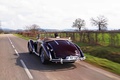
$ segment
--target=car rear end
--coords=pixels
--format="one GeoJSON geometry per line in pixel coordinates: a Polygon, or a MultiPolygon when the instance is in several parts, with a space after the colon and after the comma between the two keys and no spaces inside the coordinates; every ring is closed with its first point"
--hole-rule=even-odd
{"type": "Polygon", "coordinates": [[[49,49],[50,53],[49,52],[50,60],[50,61],[55,62],[61,62],[59,63],[68,62],[75,62],[76,60],[80,60],[80,58],[84,58],[84,56],[80,48],[76,45],[70,41],[68,40],[54,40],[47,42],[47,48],[49,49]]]}

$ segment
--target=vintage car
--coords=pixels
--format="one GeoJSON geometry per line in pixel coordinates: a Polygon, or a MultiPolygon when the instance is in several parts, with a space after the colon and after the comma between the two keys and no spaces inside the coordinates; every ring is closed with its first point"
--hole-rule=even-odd
{"type": "Polygon", "coordinates": [[[73,43],[70,39],[66,38],[48,38],[40,39],[40,37],[37,41],[29,40],[28,43],[28,49],[30,54],[34,53],[35,54],[40,57],[41,63],[45,64],[49,62],[56,62],[56,63],[60,62],[61,64],[66,63],[73,63],[77,60],[84,60],[85,58],[83,53],[79,46],[73,43]]]}

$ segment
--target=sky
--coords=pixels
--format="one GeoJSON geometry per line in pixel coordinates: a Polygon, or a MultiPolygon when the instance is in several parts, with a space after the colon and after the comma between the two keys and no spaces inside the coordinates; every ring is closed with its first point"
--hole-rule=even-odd
{"type": "Polygon", "coordinates": [[[73,29],[72,26],[75,19],[80,18],[84,20],[85,20],[86,24],[86,26],[85,24],[86,29],[97,29],[97,27],[96,26],[92,26],[91,23],[90,19],[93,18],[95,18],[101,15],[103,15],[107,18],[108,22],[108,29],[112,30],[116,29],[120,29],[120,1],[118,0],[0,0],[0,16],[1,28],[18,29],[26,29],[26,26],[29,26],[33,24],[36,24],[40,26],[40,28],[47,29],[73,29]]]}

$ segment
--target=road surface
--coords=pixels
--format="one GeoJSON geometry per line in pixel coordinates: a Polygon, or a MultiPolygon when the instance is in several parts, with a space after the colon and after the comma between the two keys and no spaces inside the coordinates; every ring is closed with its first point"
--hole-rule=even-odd
{"type": "Polygon", "coordinates": [[[11,34],[0,34],[0,80],[120,80],[120,76],[114,74],[98,68],[93,66],[89,64],[84,62],[85,61],[77,61],[76,63],[72,64],[58,64],[52,63],[48,65],[44,65],[40,63],[40,58],[37,56],[33,54],[28,54],[27,45],[27,40],[22,39],[15,36],[11,34]]]}

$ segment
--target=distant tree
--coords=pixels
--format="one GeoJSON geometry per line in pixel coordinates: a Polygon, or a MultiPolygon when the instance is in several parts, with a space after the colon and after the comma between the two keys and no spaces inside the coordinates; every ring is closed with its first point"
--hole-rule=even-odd
{"type": "Polygon", "coordinates": [[[33,24],[33,26],[32,24],[30,28],[32,28],[29,30],[34,31],[39,31],[37,30],[41,27],[40,26],[36,24],[33,24]]]}
{"type": "Polygon", "coordinates": [[[107,24],[108,26],[107,21],[108,21],[107,18],[106,18],[103,16],[99,16],[95,19],[96,18],[91,18],[91,21],[92,25],[97,26],[99,31],[104,30],[108,29],[107,28],[107,24]]]}
{"type": "Polygon", "coordinates": [[[34,24],[30,26],[26,26],[26,30],[29,31],[30,31],[35,34],[35,33],[39,31],[40,27],[39,25],[35,24],[34,24]]]}
{"type": "Polygon", "coordinates": [[[74,21],[72,27],[75,27],[79,29],[80,32],[82,27],[83,28],[85,25],[85,20],[83,20],[79,18],[75,20],[75,23],[74,21]]]}

